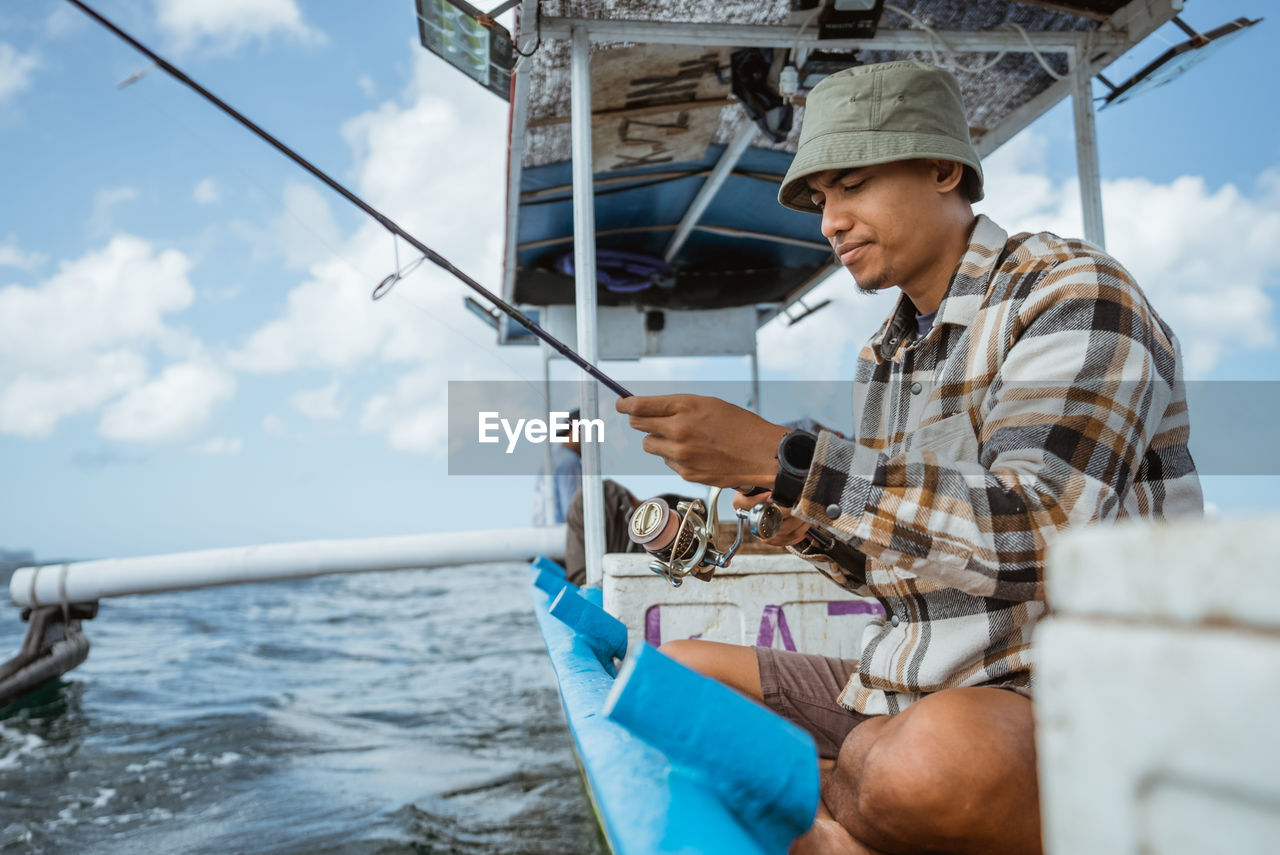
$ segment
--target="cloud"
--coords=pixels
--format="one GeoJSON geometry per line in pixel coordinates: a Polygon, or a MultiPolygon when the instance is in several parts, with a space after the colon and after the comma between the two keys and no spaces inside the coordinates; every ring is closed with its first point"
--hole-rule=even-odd
{"type": "Polygon", "coordinates": [[[74,453],[71,457],[72,464],[78,467],[88,469],[102,469],[113,466],[140,465],[145,464],[150,458],[145,454],[125,454],[114,448],[104,448],[92,451],[81,451],[74,453]]]}
{"type": "MultiPolygon", "coordinates": [[[[1273,292],[1280,283],[1280,170],[1265,171],[1248,193],[1230,184],[1214,189],[1198,176],[1183,176],[1164,184],[1137,177],[1105,181],[1103,187],[1107,247],[1134,275],[1163,319],[1173,328],[1182,346],[1188,377],[1203,377],[1234,353],[1272,347],[1277,341],[1273,292]]],[[[858,293],[847,274],[839,270],[805,299],[810,306],[829,297],[833,304],[789,329],[783,317],[767,325],[760,333],[761,367],[767,372],[811,379],[827,367],[848,366],[859,348],[878,328],[893,306],[897,291],[869,298],[858,293]]],[[[986,197],[977,207],[1010,232],[1047,230],[1067,237],[1083,234],[1078,181],[1055,181],[1045,175],[1047,139],[1033,132],[1020,134],[985,161],[986,197]]]]}
{"type": "Polygon", "coordinates": [[[283,254],[286,265],[293,269],[304,270],[333,251],[342,241],[341,231],[334,218],[328,198],[313,184],[296,183],[290,182],[283,190],[283,212],[272,221],[269,232],[271,249],[283,254]]]}
{"type": "Polygon", "coordinates": [[[252,334],[241,348],[229,357],[230,364],[238,369],[254,373],[281,373],[305,367],[341,368],[376,355],[383,347],[397,324],[387,306],[372,303],[368,296],[375,281],[340,259],[330,259],[314,264],[311,277],[288,293],[284,315],[267,323],[252,334]]]}
{"type": "MultiPolygon", "coordinates": [[[[235,369],[257,373],[278,373],[317,368],[342,371],[358,365],[384,365],[391,380],[359,405],[363,428],[383,434],[391,447],[422,453],[443,453],[446,424],[443,397],[448,379],[539,374],[535,351],[506,350],[496,359],[492,335],[465,310],[461,297],[470,292],[454,278],[429,263],[396,285],[386,300],[370,301],[371,290],[397,266],[392,237],[378,224],[366,221],[349,234],[326,237],[327,249],[306,235],[307,277],[289,292],[284,311],[248,336],[228,360],[235,369]]],[[[502,246],[506,114],[502,102],[481,100],[473,90],[439,86],[452,70],[414,46],[414,75],[401,99],[385,102],[348,122],[342,132],[355,154],[353,190],[480,281],[497,290],[502,246]]],[[[317,207],[298,193],[285,206],[313,218],[317,207]]],[[[400,241],[399,262],[404,268],[416,254],[400,241]]]]}
{"type": "MultiPolygon", "coordinates": [[[[1159,313],[1180,338],[1189,378],[1205,376],[1232,354],[1272,347],[1277,341],[1274,301],[1270,293],[1280,284],[1280,170],[1268,170],[1246,192],[1230,184],[1211,189],[1200,176],[1185,175],[1165,184],[1142,178],[1124,178],[1103,182],[1107,250],[1131,271],[1159,313]]],[[[1023,134],[986,160],[987,198],[979,206],[1010,232],[1047,230],[1067,237],[1083,233],[1078,181],[1053,182],[1040,174],[1045,141],[1034,134],[1023,134]]]]}
{"type": "MultiPolygon", "coordinates": [[[[826,299],[831,303],[791,326],[786,316],[780,316],[762,328],[758,335],[759,360],[763,373],[812,380],[833,380],[848,379],[848,371],[862,345],[880,326],[895,304],[899,291],[895,290],[871,294],[859,291],[849,273],[841,268],[819,284],[803,301],[807,306],[816,307],[826,299]]],[[[802,310],[797,305],[790,310],[791,317],[799,317],[802,310]]]]}
{"type": "Polygon", "coordinates": [[[250,41],[263,40],[279,35],[307,43],[320,43],[325,40],[323,34],[307,25],[295,0],[202,0],[196,3],[189,0],[156,0],[157,23],[181,52],[202,44],[217,50],[232,50],[250,41]]]}
{"type": "Polygon", "coordinates": [[[44,25],[44,32],[50,39],[57,39],[64,38],[85,27],[88,18],[82,13],[68,4],[60,4],[55,6],[46,19],[44,25]]]}
{"type": "Polygon", "coordinates": [[[137,198],[138,192],[136,188],[127,186],[108,188],[100,188],[95,193],[88,221],[88,226],[91,233],[98,235],[105,234],[113,229],[116,208],[122,204],[137,198]]]}
{"type": "Polygon", "coordinates": [[[440,77],[452,71],[439,60],[416,47],[413,74],[403,103],[388,101],[348,122],[341,131],[356,155],[356,176],[362,195],[410,231],[455,255],[460,247],[472,247],[471,258],[485,257],[485,237],[500,233],[502,208],[506,156],[505,133],[507,116],[502,102],[476,97],[481,94],[470,88],[442,87],[440,77]]]}
{"type": "Polygon", "coordinates": [[[209,363],[184,362],[170,365],[155,379],[131,390],[105,409],[99,425],[99,433],[109,439],[134,442],[168,442],[190,436],[204,424],[217,404],[232,397],[236,387],[235,378],[225,370],[209,363]]]}
{"type": "Polygon", "coordinates": [[[432,367],[424,367],[416,371],[403,374],[388,392],[380,393],[369,398],[364,407],[361,418],[361,426],[364,430],[385,435],[388,445],[395,450],[427,455],[435,459],[443,459],[447,450],[447,384],[432,367]]]}
{"type": "Polygon", "coordinates": [[[13,372],[0,368],[6,376],[0,384],[0,433],[31,438],[47,436],[61,419],[92,409],[142,382],[146,378],[147,366],[146,359],[134,352],[118,349],[100,353],[91,353],[75,364],[51,369],[13,372]]]}
{"type": "Polygon", "coordinates": [[[48,435],[63,418],[93,410],[146,384],[152,353],[185,359],[200,351],[200,344],[187,332],[170,324],[167,317],[186,309],[194,300],[194,289],[187,277],[192,263],[176,250],[157,251],[150,243],[131,235],[117,235],[104,246],[76,260],[62,262],[53,275],[31,287],[11,285],[0,289],[0,433],[31,437],[48,435]]]}
{"type": "Polygon", "coordinates": [[[26,89],[30,84],[31,74],[40,64],[38,57],[33,53],[26,54],[18,52],[12,45],[0,42],[0,104],[26,89]]]}
{"type": "Polygon", "coordinates": [[[214,204],[220,200],[220,192],[217,184],[213,178],[207,177],[197,183],[193,189],[193,198],[198,204],[205,205],[214,204]]]}
{"type": "Polygon", "coordinates": [[[194,445],[190,449],[190,453],[197,456],[238,456],[242,451],[243,443],[240,438],[214,437],[194,445]]]}
{"type": "Polygon", "coordinates": [[[360,91],[368,98],[373,99],[377,97],[377,87],[375,82],[371,76],[367,74],[362,74],[356,79],[356,84],[360,91]]]}
{"type": "Polygon", "coordinates": [[[39,253],[25,251],[20,248],[15,235],[11,235],[0,243],[0,267],[10,267],[27,270],[37,267],[45,261],[45,256],[39,253]]]}
{"type": "Polygon", "coordinates": [[[75,261],[61,263],[56,274],[31,288],[12,285],[0,290],[0,372],[10,365],[36,369],[68,367],[90,354],[160,342],[172,336],[163,316],[188,308],[195,295],[187,276],[192,264],[180,251],[172,250],[157,252],[151,244],[132,235],[117,235],[106,246],[75,261]]]}
{"type": "Polygon", "coordinates": [[[286,438],[290,435],[287,425],[283,419],[276,414],[272,413],[264,417],[262,428],[264,434],[274,438],[286,438]]]}
{"type": "Polygon", "coordinates": [[[292,397],[291,403],[298,412],[311,419],[321,421],[341,419],[343,410],[338,400],[340,385],[337,380],[325,386],[316,389],[300,391],[292,397]]]}

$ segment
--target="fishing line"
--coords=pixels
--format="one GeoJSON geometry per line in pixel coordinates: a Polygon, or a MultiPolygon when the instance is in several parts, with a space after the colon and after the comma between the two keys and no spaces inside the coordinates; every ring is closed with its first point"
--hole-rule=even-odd
{"type": "Polygon", "coordinates": [[[620,397],[630,397],[631,393],[512,305],[482,285],[358,196],[205,88],[81,0],[66,0],[151,60],[165,72],[197,93],[282,153],[375,220],[386,230],[401,237],[430,261],[453,275],[500,310],[620,397]]]}
{"type": "MultiPolygon", "coordinates": [[[[476,340],[460,332],[455,331],[459,336],[490,356],[502,365],[523,384],[536,392],[539,398],[543,396],[543,390],[540,381],[536,382],[528,376],[519,368],[476,340]]],[[[402,301],[431,320],[448,328],[444,323],[434,316],[429,308],[415,301],[404,289],[396,290],[395,299],[402,301]]]]}

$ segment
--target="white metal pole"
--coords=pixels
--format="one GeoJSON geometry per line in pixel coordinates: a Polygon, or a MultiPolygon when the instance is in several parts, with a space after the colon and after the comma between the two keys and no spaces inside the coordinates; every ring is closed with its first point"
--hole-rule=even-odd
{"type": "Polygon", "coordinates": [[[689,206],[664,253],[664,258],[669,264],[682,247],[721,187],[730,176],[734,167],[745,152],[757,131],[756,125],[747,118],[724,151],[710,174],[689,206]]]}
{"type": "MultiPolygon", "coordinates": [[[[516,230],[520,202],[523,164],[523,149],[527,127],[529,81],[528,60],[517,63],[513,81],[512,108],[508,154],[507,214],[502,297],[510,301],[515,302],[515,281],[518,262],[518,236],[516,230]]],[[[531,41],[526,34],[533,31],[536,11],[528,15],[522,5],[520,39],[522,50],[528,51],[531,41]]]]}
{"type": "MultiPolygon", "coordinates": [[[[594,205],[594,179],[591,117],[590,43],[586,25],[572,27],[571,84],[571,118],[577,349],[583,359],[595,365],[598,361],[597,334],[597,293],[594,205]]],[[[586,561],[586,581],[589,586],[602,583],[603,556],[605,548],[603,494],[599,448],[595,442],[583,442],[581,446],[583,469],[584,550],[586,561]]],[[[598,385],[592,377],[583,374],[581,378],[581,418],[591,420],[598,418],[598,385]]]]}
{"type": "Polygon", "coordinates": [[[753,344],[752,350],[750,354],[750,367],[752,387],[750,407],[757,415],[761,413],[760,379],[759,374],[758,351],[758,339],[753,344]]]}
{"type": "Polygon", "coordinates": [[[1087,58],[1079,51],[1073,51],[1070,56],[1073,91],[1074,122],[1077,148],[1077,168],[1080,187],[1085,239],[1100,247],[1105,247],[1105,238],[1101,190],[1101,180],[1090,68],[1087,58]]]}
{"type": "Polygon", "coordinates": [[[449,532],[396,537],[301,542],[220,549],[132,558],[109,559],[21,568],[12,575],[9,588],[12,602],[19,607],[93,601],[108,597],[196,589],[223,585],[314,577],[320,575],[424,568],[523,560],[538,556],[561,557],[564,550],[564,525],[507,530],[449,532]]]}
{"type": "MultiPolygon", "coordinates": [[[[556,494],[559,490],[553,468],[551,443],[544,443],[543,479],[538,486],[542,492],[544,519],[547,524],[555,523],[556,494]]],[[[547,342],[539,341],[543,365],[543,375],[544,397],[548,413],[552,412],[551,377],[551,360],[553,352],[547,342]]]]}

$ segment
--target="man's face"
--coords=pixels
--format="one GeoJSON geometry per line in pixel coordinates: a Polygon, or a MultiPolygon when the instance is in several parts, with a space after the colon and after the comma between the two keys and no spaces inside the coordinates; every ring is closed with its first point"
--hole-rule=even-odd
{"type": "Polygon", "coordinates": [[[943,202],[937,190],[936,172],[930,161],[910,160],[846,170],[829,170],[806,177],[813,202],[822,210],[822,233],[828,239],[841,263],[851,272],[860,291],[871,292],[894,286],[909,288],[912,281],[929,268],[937,252],[936,237],[943,202]]]}

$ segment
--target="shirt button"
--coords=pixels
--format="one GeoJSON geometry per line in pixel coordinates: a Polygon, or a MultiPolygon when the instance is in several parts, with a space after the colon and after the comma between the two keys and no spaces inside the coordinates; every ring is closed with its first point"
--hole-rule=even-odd
{"type": "Polygon", "coordinates": [[[827,506],[826,513],[829,519],[834,520],[838,519],[842,514],[842,508],[837,504],[834,503],[827,506]]]}
{"type": "Polygon", "coordinates": [[[918,382],[915,382],[911,385],[910,390],[913,395],[917,395],[921,393],[922,389],[922,385],[918,382]]]}
{"type": "Polygon", "coordinates": [[[892,626],[897,627],[901,621],[898,615],[893,615],[889,621],[892,626]]]}

